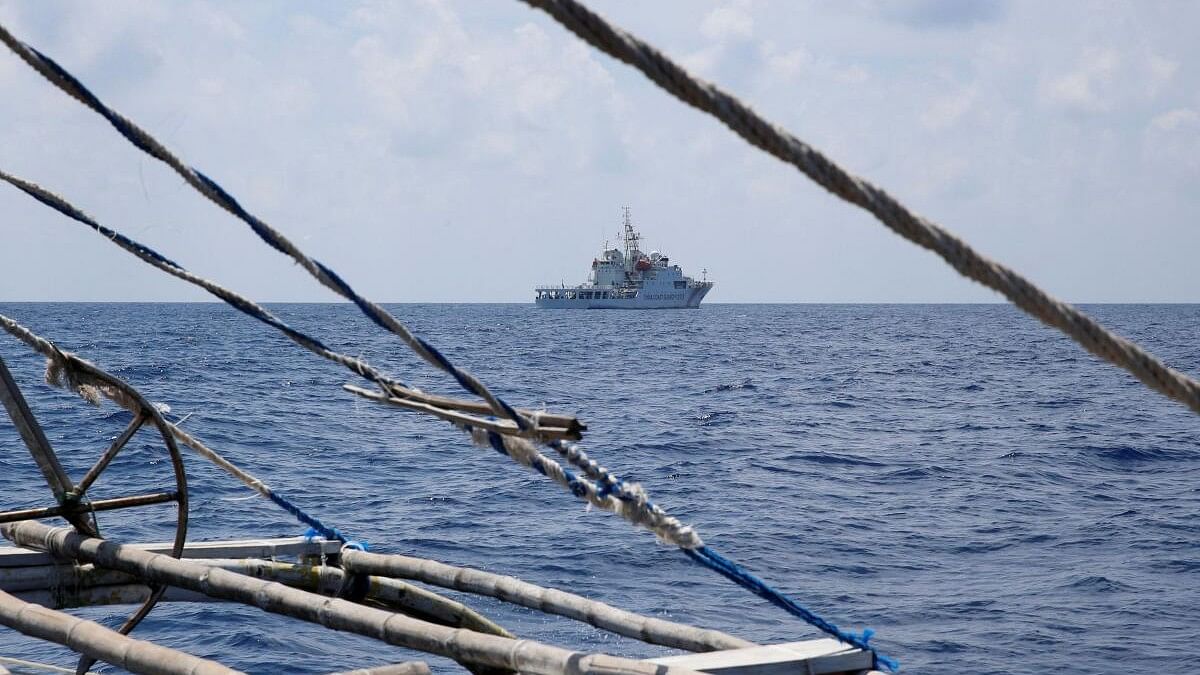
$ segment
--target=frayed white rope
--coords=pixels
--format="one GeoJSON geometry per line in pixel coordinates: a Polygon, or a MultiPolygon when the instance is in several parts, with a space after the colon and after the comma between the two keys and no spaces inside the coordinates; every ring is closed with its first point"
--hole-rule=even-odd
{"type": "MultiPolygon", "coordinates": [[[[389,395],[420,396],[420,392],[407,388],[377,371],[360,358],[349,357],[331,350],[318,340],[292,328],[261,306],[229,289],[194,274],[154,250],[104,226],[61,197],[40,186],[0,171],[0,179],[9,183],[63,214],[96,230],[122,248],[152,266],[204,289],[238,309],[283,332],[297,344],[371,379],[389,395]]],[[[526,466],[541,471],[579,497],[600,508],[617,514],[634,524],[652,530],[662,539],[689,549],[703,545],[693,530],[668,515],[648,498],[640,486],[624,484],[603,470],[603,480],[599,489],[590,483],[578,483],[553,460],[539,453],[529,440],[504,453],[526,466]]],[[[175,425],[171,427],[177,439],[265,496],[271,497],[273,490],[242,471],[175,425]]],[[[28,344],[37,345],[44,353],[61,354],[56,347],[14,323],[10,322],[28,344]]],[[[532,411],[523,416],[532,427],[519,432],[541,442],[540,432],[545,411],[532,411]]],[[[59,361],[50,359],[47,379],[56,384],[65,377],[59,361]]],[[[426,405],[429,413],[453,422],[468,416],[440,410],[435,405],[426,405]]],[[[99,394],[90,387],[71,388],[97,403],[99,394]]],[[[574,452],[563,455],[573,462],[582,451],[575,447],[574,452]]],[[[592,462],[584,471],[595,471],[596,464],[592,462]]],[[[553,448],[561,441],[549,443],[553,448]]],[[[348,387],[351,391],[362,392],[356,388],[348,387]]]]}
{"type": "Polygon", "coordinates": [[[490,447],[509,456],[520,464],[538,471],[593,506],[615,514],[635,525],[651,531],[663,541],[685,549],[695,549],[705,545],[694,528],[669,515],[650,500],[644,489],[636,483],[621,483],[620,492],[598,487],[593,481],[568,470],[555,460],[539,452],[534,444],[522,437],[502,435],[475,428],[468,428],[472,441],[480,447],[490,447]]]}

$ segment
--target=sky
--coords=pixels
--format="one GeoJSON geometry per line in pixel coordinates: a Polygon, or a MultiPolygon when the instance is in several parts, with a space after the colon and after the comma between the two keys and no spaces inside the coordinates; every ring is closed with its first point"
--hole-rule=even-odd
{"type": "MultiPolygon", "coordinates": [[[[627,205],[649,248],[661,250],[695,277],[704,268],[716,283],[710,302],[992,302],[1001,299],[814,185],[794,169],[752,148],[714,120],[674,100],[639,73],[589,48],[546,16],[515,0],[345,2],[172,0],[0,0],[0,23],[71,71],[111,106],[129,116],[372,299],[383,302],[530,302],[535,284],[582,282],[606,239],[614,239],[627,205]]],[[[1200,45],[1200,2],[1051,2],[912,0],[653,2],[591,0],[591,6],[913,208],[1067,301],[1078,302],[1200,302],[1200,45]]],[[[0,52],[0,168],[56,191],[103,223],[158,249],[187,268],[261,301],[332,301],[338,299],[224,213],[6,51],[0,52]]],[[[0,301],[202,301],[210,296],[146,266],[87,229],[0,184],[0,301]]]]}

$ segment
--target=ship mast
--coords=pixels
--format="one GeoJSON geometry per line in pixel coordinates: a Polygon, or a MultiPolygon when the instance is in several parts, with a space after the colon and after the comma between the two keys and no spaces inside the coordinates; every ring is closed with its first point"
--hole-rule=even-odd
{"type": "Polygon", "coordinates": [[[629,206],[624,206],[623,211],[624,239],[624,262],[627,271],[632,269],[632,266],[637,262],[634,259],[633,252],[639,250],[640,234],[633,229],[629,206]]]}

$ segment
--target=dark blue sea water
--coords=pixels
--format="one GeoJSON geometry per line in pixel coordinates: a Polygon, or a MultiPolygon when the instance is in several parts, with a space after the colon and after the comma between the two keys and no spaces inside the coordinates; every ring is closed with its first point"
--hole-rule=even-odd
{"type": "MultiPolygon", "coordinates": [[[[590,425],[587,450],[626,477],[641,481],[669,511],[696,525],[711,546],[740,561],[818,612],[849,628],[874,627],[879,645],[913,673],[1157,673],[1190,671],[1200,653],[1200,419],[1007,306],[712,305],[695,312],[543,312],[525,305],[397,305],[393,312],[514,403],[576,413],[590,425]]],[[[185,426],[277,489],[381,551],[409,553],[510,574],[642,612],[723,629],[763,643],[818,637],[813,630],[608,514],[588,510],[556,486],[494,453],[473,447],[447,424],[357,399],[339,388],[353,378],[223,305],[0,304],[0,311],[109,369],[188,420],[185,426]]],[[[135,634],[255,673],[317,673],[413,658],[399,649],[229,604],[161,605],[135,634]]],[[[129,419],[110,404],[97,409],[41,383],[42,362],[2,335],[0,354],[15,371],[52,442],[77,476],[129,419]]],[[[192,539],[292,536],[303,532],[288,516],[191,454],[192,539]]],[[[276,308],[288,321],[427,390],[454,393],[453,386],[346,305],[283,305],[276,308]]],[[[1086,309],[1184,371],[1200,373],[1200,306],[1107,306],[1086,309]]],[[[664,651],[492,600],[474,605],[523,637],[641,658],[664,651]]],[[[170,485],[164,452],[141,434],[93,491],[96,497],[170,485]]],[[[0,508],[47,504],[47,491],[7,420],[0,427],[0,508]]],[[[146,541],[170,537],[170,506],[100,516],[109,537],[146,541]]],[[[0,655],[72,664],[66,652],[0,629],[0,655]]],[[[115,625],[131,608],[97,608],[79,614],[115,625]]]]}

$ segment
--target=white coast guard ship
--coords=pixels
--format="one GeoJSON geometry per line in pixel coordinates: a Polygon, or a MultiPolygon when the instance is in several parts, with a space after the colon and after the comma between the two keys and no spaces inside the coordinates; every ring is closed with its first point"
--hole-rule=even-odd
{"type": "Polygon", "coordinates": [[[670,263],[669,258],[656,251],[645,254],[639,248],[641,235],[632,228],[628,206],[623,211],[624,237],[624,250],[606,247],[602,257],[594,260],[589,280],[581,285],[569,287],[564,285],[539,287],[535,289],[535,302],[538,307],[549,308],[606,309],[641,309],[696,308],[714,285],[706,277],[699,281],[684,275],[680,267],[670,263]]]}

